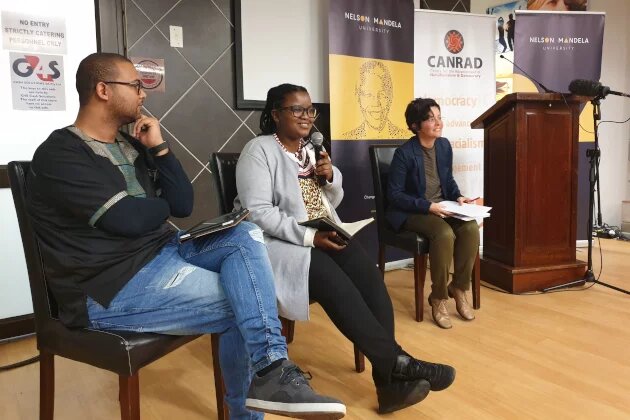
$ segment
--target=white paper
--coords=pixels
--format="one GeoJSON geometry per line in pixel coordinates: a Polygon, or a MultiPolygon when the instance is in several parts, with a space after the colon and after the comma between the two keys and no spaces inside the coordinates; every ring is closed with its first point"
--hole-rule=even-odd
{"type": "Polygon", "coordinates": [[[353,236],[360,230],[367,225],[374,221],[374,218],[369,218],[367,219],[366,219],[350,223],[340,223],[339,226],[348,233],[353,236]]]}
{"type": "Polygon", "coordinates": [[[63,56],[59,55],[48,55],[36,53],[29,54],[14,52],[10,52],[11,72],[12,103],[14,110],[39,111],[65,111],[64,65],[63,56]]]}
{"type": "Polygon", "coordinates": [[[470,218],[469,220],[480,218],[490,217],[489,211],[493,208],[474,204],[469,204],[465,203],[460,205],[460,204],[454,201],[443,201],[437,204],[441,205],[446,211],[448,211],[459,216],[464,216],[470,218]]]}
{"type": "Polygon", "coordinates": [[[3,35],[3,49],[7,50],[30,51],[53,54],[67,54],[67,43],[65,19],[63,17],[47,16],[39,16],[28,13],[24,13],[2,10],[2,23],[1,28],[3,35]]]}

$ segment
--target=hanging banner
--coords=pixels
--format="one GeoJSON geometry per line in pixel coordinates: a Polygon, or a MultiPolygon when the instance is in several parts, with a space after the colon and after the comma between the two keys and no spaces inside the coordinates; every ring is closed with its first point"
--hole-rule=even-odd
{"type": "Polygon", "coordinates": [[[483,130],[471,130],[470,123],[495,103],[495,75],[494,50],[495,18],[491,16],[451,12],[416,10],[415,15],[415,72],[414,96],[435,99],[440,106],[444,124],[443,136],[449,139],[453,150],[453,174],[462,193],[469,197],[483,197],[483,147],[484,135],[483,130]]]}
{"type": "MultiPolygon", "coordinates": [[[[522,71],[515,67],[514,90],[521,92],[543,92],[542,88],[529,77],[538,81],[553,91],[566,93],[570,82],[575,79],[599,80],[601,72],[605,14],[594,12],[564,13],[533,11],[516,11],[518,24],[516,29],[514,61],[516,65],[531,75],[527,77],[522,71]]],[[[588,162],[586,158],[586,151],[594,142],[593,132],[592,104],[587,103],[580,116],[578,187],[578,203],[577,240],[587,239],[588,211],[588,162]]]]}
{"type": "Polygon", "coordinates": [[[513,92],[512,84],[513,80],[514,40],[516,29],[516,11],[523,10],[540,10],[562,12],[581,12],[586,11],[588,4],[588,0],[566,0],[560,1],[538,0],[509,0],[507,2],[486,8],[486,13],[496,17],[495,52],[501,59],[496,59],[496,71],[497,81],[496,85],[497,97],[497,101],[506,95],[513,92]]]}
{"type": "Polygon", "coordinates": [[[505,3],[493,6],[486,9],[486,14],[494,16],[496,20],[495,43],[495,54],[498,56],[495,61],[496,77],[496,101],[500,100],[504,96],[513,92],[512,83],[513,74],[514,46],[514,38],[516,26],[515,15],[515,10],[526,10],[528,6],[528,0],[513,0],[505,3]]]}
{"type": "MultiPolygon", "coordinates": [[[[413,96],[413,2],[409,0],[331,0],[329,12],[329,46],[330,118],[333,162],[339,167],[344,177],[345,197],[338,211],[343,221],[353,221],[373,216],[374,200],[371,172],[368,156],[368,145],[394,141],[400,143],[412,135],[407,129],[403,113],[413,96]]],[[[372,236],[369,241],[376,245],[375,226],[367,233],[372,236]]]]}
{"type": "MultiPolygon", "coordinates": [[[[600,80],[605,14],[588,12],[576,13],[568,13],[516,11],[518,23],[515,36],[515,47],[514,62],[534,79],[542,83],[551,90],[558,92],[568,92],[568,84],[575,79],[600,80]]],[[[515,67],[514,72],[526,76],[521,70],[515,67]]],[[[543,92],[539,86],[534,85],[535,91],[543,92]]],[[[524,91],[527,86],[523,85],[518,91],[524,91]]]]}

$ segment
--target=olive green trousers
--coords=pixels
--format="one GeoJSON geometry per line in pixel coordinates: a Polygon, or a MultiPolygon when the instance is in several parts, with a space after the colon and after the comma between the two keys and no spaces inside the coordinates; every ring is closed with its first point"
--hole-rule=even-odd
{"type": "Polygon", "coordinates": [[[430,271],[432,283],[432,291],[431,296],[436,299],[448,299],[447,285],[451,260],[454,259],[454,267],[453,282],[454,286],[461,290],[468,290],[470,287],[473,269],[480,242],[479,227],[476,221],[463,221],[452,217],[444,218],[430,214],[410,215],[403,228],[420,234],[429,240],[430,271]]]}

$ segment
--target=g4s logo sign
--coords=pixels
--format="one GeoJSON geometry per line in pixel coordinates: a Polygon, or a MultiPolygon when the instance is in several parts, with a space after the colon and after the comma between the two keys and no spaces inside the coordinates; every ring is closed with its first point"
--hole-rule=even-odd
{"type": "Polygon", "coordinates": [[[24,57],[15,60],[12,65],[13,72],[18,76],[26,78],[34,74],[42,81],[47,82],[52,82],[61,76],[61,73],[58,68],[59,64],[55,59],[48,62],[46,71],[44,68],[44,64],[40,62],[40,57],[32,55],[24,55],[24,57]]]}

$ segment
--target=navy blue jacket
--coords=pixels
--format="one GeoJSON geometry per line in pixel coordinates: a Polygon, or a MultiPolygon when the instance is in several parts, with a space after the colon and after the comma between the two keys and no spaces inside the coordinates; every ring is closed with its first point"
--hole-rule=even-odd
{"type": "MultiPolygon", "coordinates": [[[[428,214],[431,203],[425,198],[426,182],[423,152],[418,139],[414,136],[396,150],[390,166],[387,193],[389,204],[386,213],[386,218],[394,229],[400,230],[410,215],[415,214],[428,214]]],[[[456,201],[461,195],[457,184],[453,177],[452,171],[453,155],[450,143],[446,138],[441,137],[436,139],[435,146],[437,169],[443,196],[445,200],[456,201]]]]}

